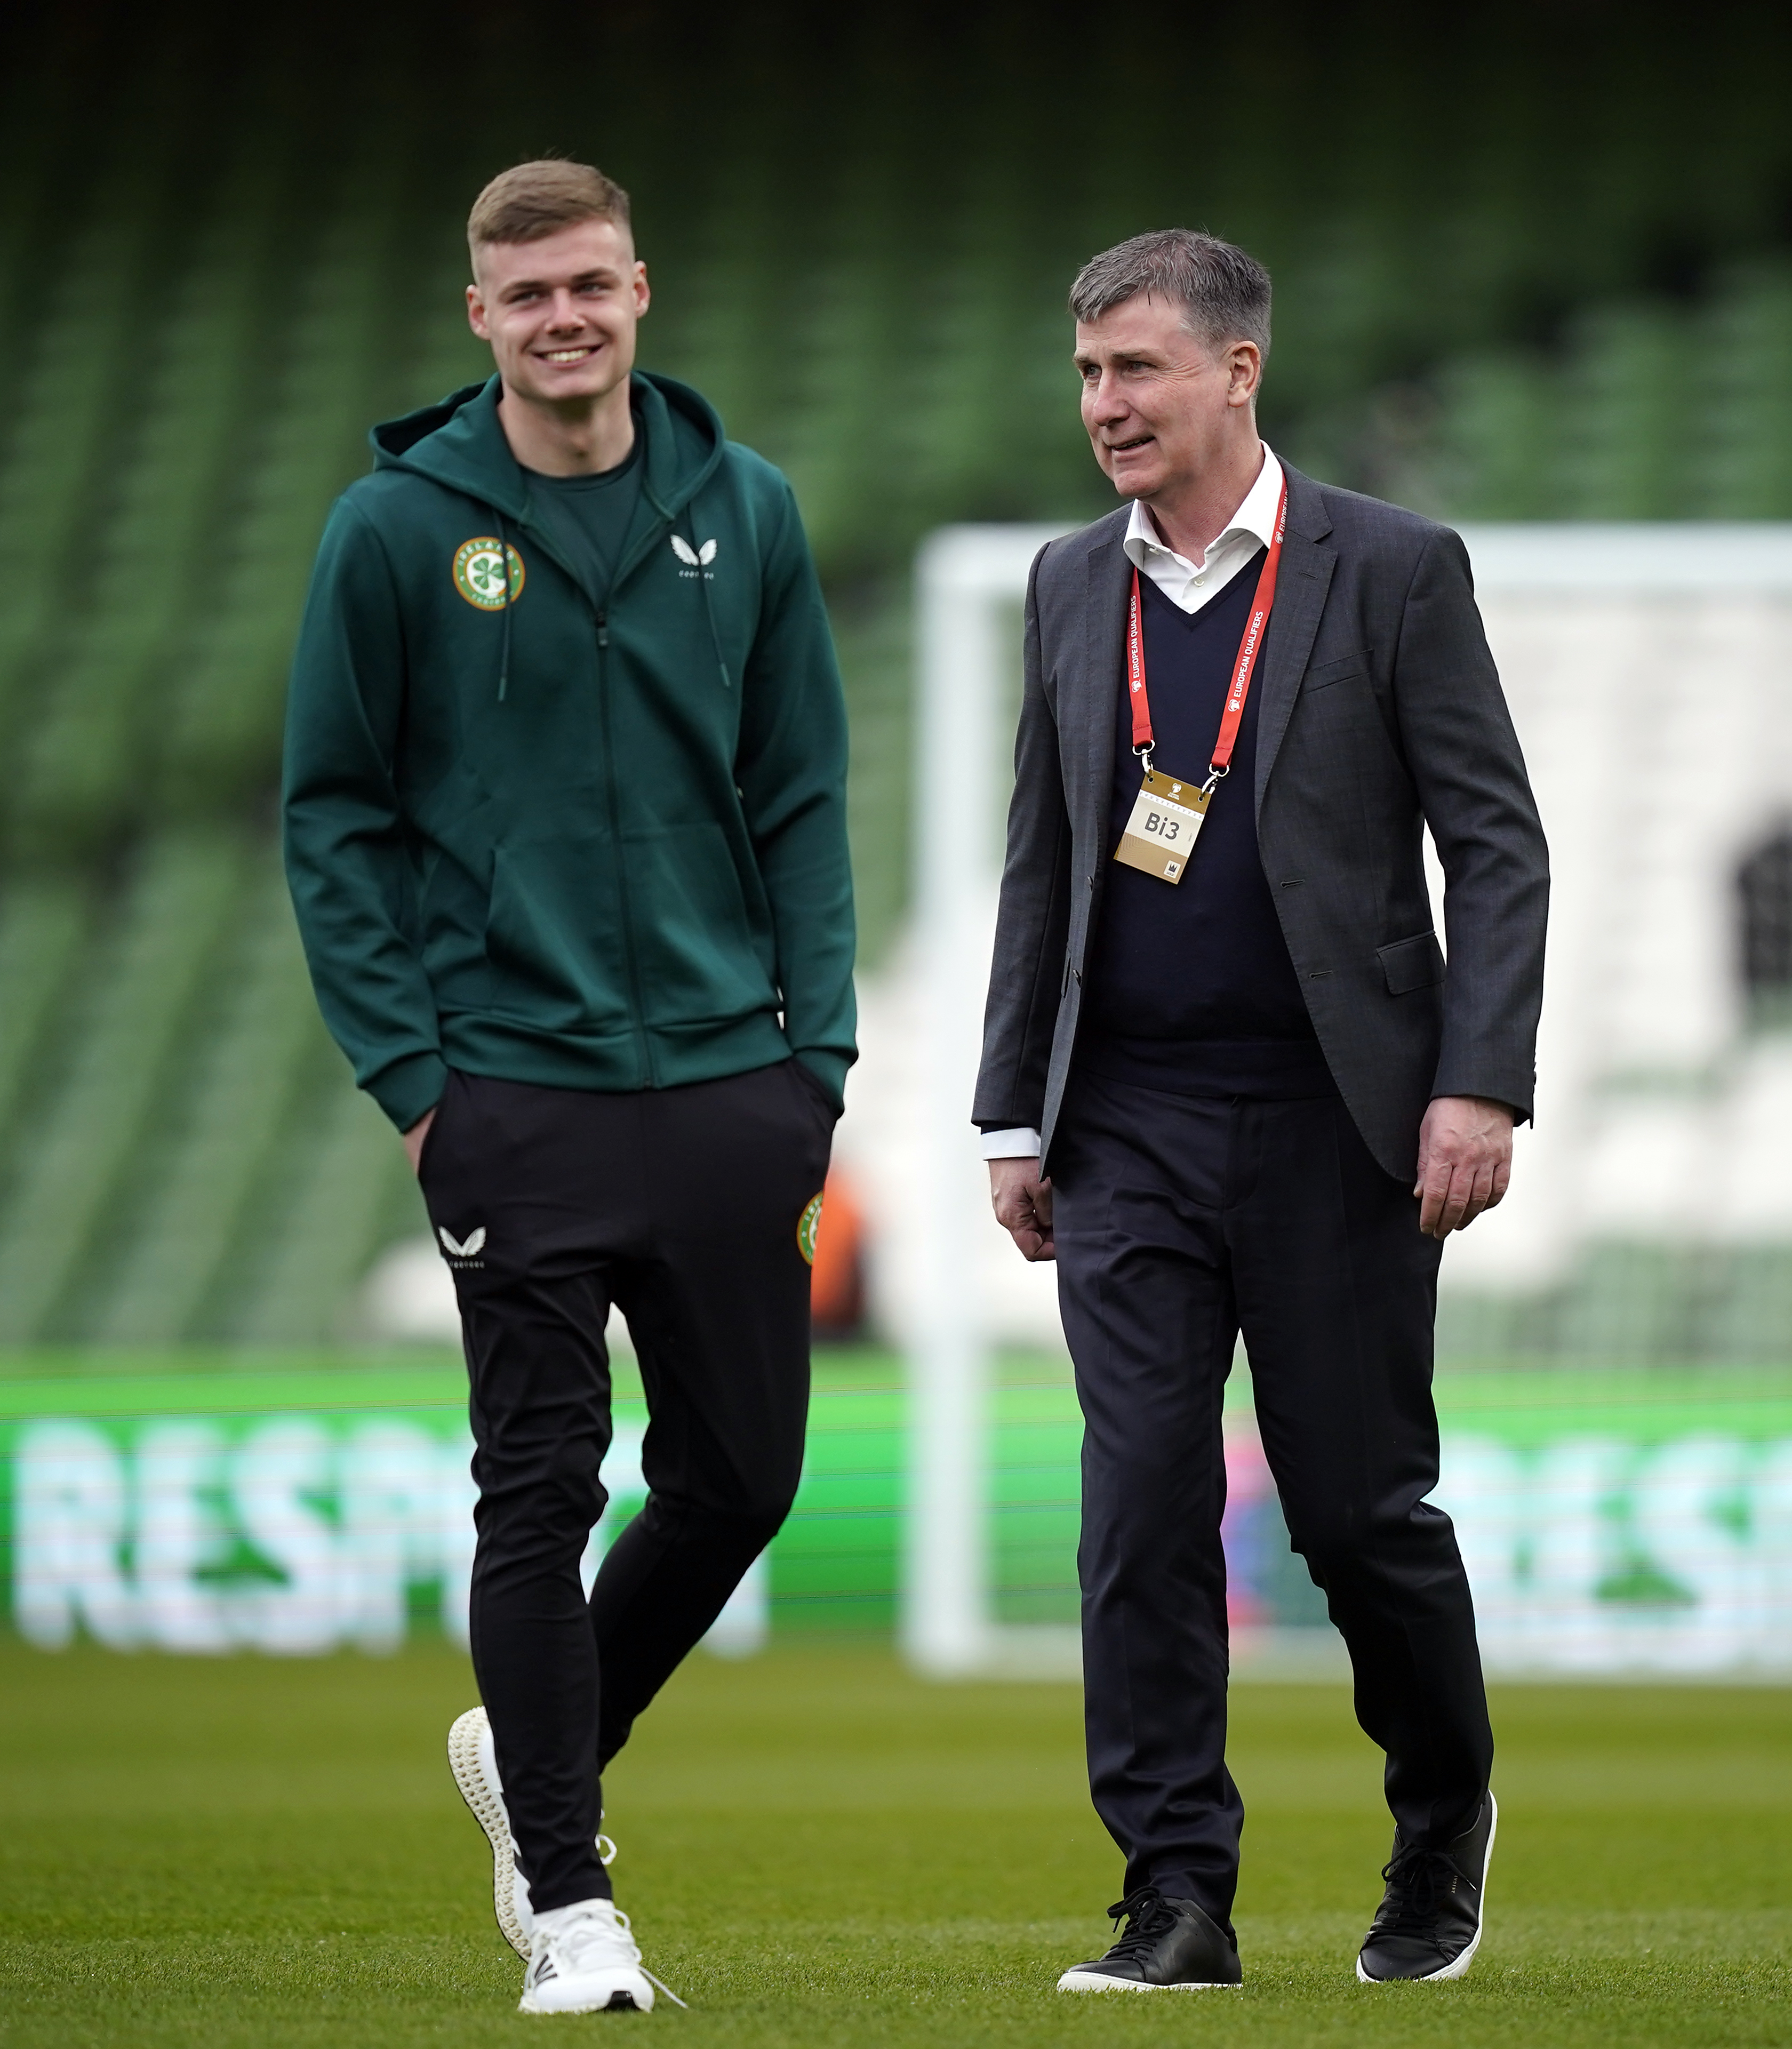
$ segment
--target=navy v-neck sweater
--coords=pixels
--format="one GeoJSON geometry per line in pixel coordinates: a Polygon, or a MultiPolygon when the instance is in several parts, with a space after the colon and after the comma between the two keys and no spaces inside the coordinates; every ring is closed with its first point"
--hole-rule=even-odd
{"type": "MultiPolygon", "coordinates": [[[[1219,785],[1183,881],[1176,885],[1111,861],[1088,971],[1076,1063],[1111,1079],[1185,1094],[1296,1098],[1334,1092],[1259,859],[1254,804],[1261,671],[1254,678],[1227,777],[1219,785]]],[[[1141,576],[1145,651],[1158,769],[1197,785],[1204,777],[1264,557],[1261,550],[1205,607],[1188,614],[1141,576]]],[[[1115,760],[1109,846],[1116,845],[1140,787],[1141,769],[1132,752],[1129,701],[1117,677],[1115,760]]]]}

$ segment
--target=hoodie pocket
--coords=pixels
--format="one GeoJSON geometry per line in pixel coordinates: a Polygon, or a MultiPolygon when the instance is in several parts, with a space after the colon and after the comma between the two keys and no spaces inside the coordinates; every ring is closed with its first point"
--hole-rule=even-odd
{"type": "Polygon", "coordinates": [[[622,1030],[630,1027],[626,958],[623,944],[613,842],[596,835],[562,833],[547,841],[501,842],[495,850],[484,941],[494,1009],[547,1032],[622,1030]]]}
{"type": "Polygon", "coordinates": [[[729,1020],[777,1007],[770,929],[756,930],[727,838],[717,823],[702,822],[663,827],[629,837],[626,857],[632,899],[636,907],[635,939],[643,1007],[648,1024],[673,1026],[729,1020]]]}

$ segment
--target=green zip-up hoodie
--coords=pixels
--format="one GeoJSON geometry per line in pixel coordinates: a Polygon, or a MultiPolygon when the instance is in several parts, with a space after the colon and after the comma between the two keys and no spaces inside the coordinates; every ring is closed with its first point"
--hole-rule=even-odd
{"type": "Polygon", "coordinates": [[[641,498],[608,592],[589,590],[557,550],[497,419],[497,379],[373,431],[375,470],[344,492],[328,521],[300,634],[288,705],[284,801],[287,873],[321,1011],[358,1078],[402,1129],[439,1099],[448,1070],[600,1092],[661,1087],[741,1073],[797,1055],[838,1099],[854,1052],[853,924],[844,811],[846,738],[842,695],[824,608],[792,492],[775,469],[724,437],[717,415],[696,392],[667,378],[636,374],[631,394],[644,445],[641,498]]]}

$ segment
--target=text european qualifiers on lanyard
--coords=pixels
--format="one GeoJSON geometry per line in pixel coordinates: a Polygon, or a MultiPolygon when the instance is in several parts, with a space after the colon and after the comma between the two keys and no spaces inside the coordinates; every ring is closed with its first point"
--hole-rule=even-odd
{"type": "Polygon", "coordinates": [[[1227,775],[1264,631],[1273,605],[1285,522],[1287,488],[1285,477],[1280,494],[1273,533],[1258,582],[1250,618],[1242,636],[1206,780],[1199,787],[1164,775],[1153,767],[1154,742],[1146,682],[1139,575],[1133,570],[1127,632],[1128,682],[1132,709],[1133,752],[1142,762],[1143,783],[1117,848],[1114,859],[1173,884],[1180,881],[1218,782],[1227,775]]]}

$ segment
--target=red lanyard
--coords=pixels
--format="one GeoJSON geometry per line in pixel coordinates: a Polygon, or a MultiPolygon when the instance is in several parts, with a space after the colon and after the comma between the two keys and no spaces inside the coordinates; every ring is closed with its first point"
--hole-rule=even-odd
{"type": "MultiPolygon", "coordinates": [[[[1250,618],[1242,638],[1211,761],[1207,790],[1227,773],[1247,697],[1254,667],[1273,605],[1285,524],[1287,487],[1285,476],[1280,492],[1273,534],[1258,578],[1250,618]]],[[[1133,751],[1149,771],[1154,743],[1145,675],[1139,575],[1136,567],[1133,573],[1127,637],[1128,678],[1131,702],[1133,751]]]]}

